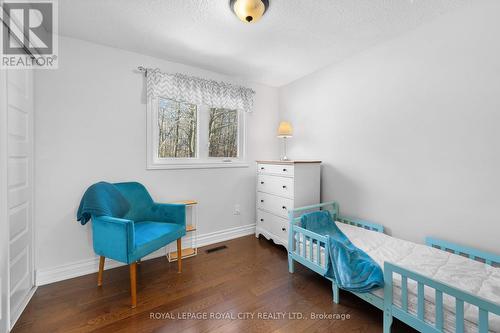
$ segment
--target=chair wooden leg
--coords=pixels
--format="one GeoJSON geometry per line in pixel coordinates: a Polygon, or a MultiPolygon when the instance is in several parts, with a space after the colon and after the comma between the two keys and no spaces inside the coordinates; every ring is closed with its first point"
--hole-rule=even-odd
{"type": "Polygon", "coordinates": [[[130,268],[130,276],[131,296],[131,304],[132,308],[135,308],[137,304],[137,277],[136,279],[137,272],[137,264],[136,262],[129,264],[130,268]]]}
{"type": "Polygon", "coordinates": [[[182,245],[181,238],[178,238],[177,241],[177,257],[178,269],[178,273],[181,273],[182,271],[182,245]]]}
{"type": "Polygon", "coordinates": [[[104,256],[100,256],[99,266],[98,279],[97,285],[100,287],[102,286],[103,277],[103,273],[105,261],[105,257],[104,256]]]}

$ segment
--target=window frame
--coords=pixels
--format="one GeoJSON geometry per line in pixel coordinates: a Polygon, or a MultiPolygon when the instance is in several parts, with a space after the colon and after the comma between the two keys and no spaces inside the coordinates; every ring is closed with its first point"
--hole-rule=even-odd
{"type": "Polygon", "coordinates": [[[245,112],[241,110],[237,110],[238,118],[238,158],[229,158],[209,157],[208,124],[210,106],[204,105],[197,105],[197,126],[196,149],[196,157],[182,158],[158,158],[158,137],[159,133],[157,123],[158,116],[159,98],[170,99],[166,97],[148,97],[147,104],[147,169],[195,169],[218,168],[229,168],[248,167],[249,165],[246,160],[246,116],[245,112]]]}

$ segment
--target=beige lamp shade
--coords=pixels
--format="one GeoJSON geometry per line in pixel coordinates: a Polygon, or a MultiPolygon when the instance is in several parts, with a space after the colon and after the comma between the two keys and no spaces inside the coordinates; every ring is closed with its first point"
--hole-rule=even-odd
{"type": "Polygon", "coordinates": [[[289,122],[283,121],[281,122],[280,122],[278,130],[278,137],[284,138],[287,137],[292,137],[293,131],[292,125],[289,122]]]}

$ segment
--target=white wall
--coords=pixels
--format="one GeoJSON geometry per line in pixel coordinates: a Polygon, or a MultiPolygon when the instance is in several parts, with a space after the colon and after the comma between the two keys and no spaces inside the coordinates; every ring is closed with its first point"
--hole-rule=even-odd
{"type": "Polygon", "coordinates": [[[290,157],[295,158],[318,158],[323,160],[322,200],[339,200],[342,212],[384,224],[393,235],[422,243],[427,234],[500,253],[500,222],[499,218],[500,196],[500,1],[480,1],[463,10],[446,15],[401,37],[371,49],[340,64],[326,68],[280,89],[280,108],[281,118],[290,120],[295,128],[295,136],[290,141],[290,157]]]}
{"type": "Polygon", "coordinates": [[[146,109],[142,74],[133,72],[137,66],[158,67],[167,72],[178,72],[232,82],[237,82],[230,78],[203,70],[142,55],[69,38],[61,38],[59,70],[37,72],[35,83],[36,117],[35,122],[36,190],[37,266],[39,271],[48,272],[59,266],[87,260],[94,257],[91,239],[91,223],[83,227],[74,219],[81,195],[90,184],[102,180],[112,182],[137,180],[144,183],[156,201],[164,202],[181,199],[199,199],[199,233],[203,234],[255,223],[255,169],[253,161],[259,158],[274,158],[278,156],[278,143],[275,133],[278,122],[278,100],[277,89],[255,84],[239,82],[256,90],[254,113],[247,116],[248,141],[247,154],[250,167],[233,169],[158,170],[146,171],[146,109]],[[241,216],[232,215],[234,204],[241,204],[241,216]]]}

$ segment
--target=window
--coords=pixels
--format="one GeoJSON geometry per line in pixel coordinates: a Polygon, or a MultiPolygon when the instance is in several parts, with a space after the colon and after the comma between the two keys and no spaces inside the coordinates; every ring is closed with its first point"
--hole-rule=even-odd
{"type": "Polygon", "coordinates": [[[244,112],[238,110],[221,108],[213,108],[160,97],[151,99],[148,103],[148,168],[152,169],[230,167],[238,167],[247,166],[244,160],[244,135],[245,131],[244,122],[244,112]]]}
{"type": "Polygon", "coordinates": [[[210,108],[209,129],[209,157],[234,158],[238,157],[238,114],[237,110],[232,110],[220,108],[210,108]]]}
{"type": "Polygon", "coordinates": [[[158,158],[191,158],[196,157],[197,147],[197,109],[196,105],[165,99],[160,99],[158,107],[158,143],[157,154],[158,158]]]}

